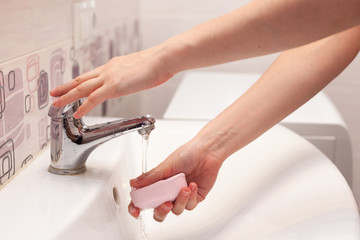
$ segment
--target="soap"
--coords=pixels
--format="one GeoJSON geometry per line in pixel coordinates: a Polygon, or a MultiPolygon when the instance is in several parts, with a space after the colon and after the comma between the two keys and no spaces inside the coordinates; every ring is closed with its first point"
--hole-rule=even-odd
{"type": "Polygon", "coordinates": [[[150,185],[146,186],[142,188],[134,189],[130,192],[131,199],[135,207],[142,209],[156,208],[162,204],[162,203],[170,201],[171,202],[175,200],[179,193],[182,188],[187,186],[186,178],[184,173],[180,173],[171,177],[154,183],[150,185]]]}

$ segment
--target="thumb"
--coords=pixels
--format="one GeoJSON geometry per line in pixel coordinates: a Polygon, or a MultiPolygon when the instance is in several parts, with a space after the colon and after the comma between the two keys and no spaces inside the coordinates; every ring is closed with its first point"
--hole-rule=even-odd
{"type": "Polygon", "coordinates": [[[134,179],[130,180],[130,186],[134,188],[141,188],[161,180],[171,177],[174,173],[171,166],[170,161],[164,161],[156,167],[134,179]]]}

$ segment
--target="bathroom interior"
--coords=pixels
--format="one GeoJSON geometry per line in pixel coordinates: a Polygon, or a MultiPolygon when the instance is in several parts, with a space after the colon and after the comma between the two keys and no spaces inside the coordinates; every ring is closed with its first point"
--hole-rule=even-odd
{"type": "MultiPolygon", "coordinates": [[[[153,222],[150,209],[143,212],[141,221],[131,218],[127,211],[130,187],[129,180],[141,174],[142,140],[138,133],[130,133],[103,144],[88,157],[86,173],[70,176],[60,176],[49,173],[51,128],[48,112],[54,98],[49,95],[49,90],[118,56],[129,54],[158,44],[175,35],[217,16],[224,14],[249,2],[245,0],[201,0],[195,1],[181,0],[131,0],[17,0],[0,2],[0,233],[1,239],[77,239],[81,238],[92,239],[360,239],[360,230],[358,205],[360,201],[360,110],[360,57],[355,58],[348,68],[315,97],[243,151],[231,157],[243,159],[227,163],[212,194],[192,212],[187,212],[180,216],[168,216],[164,223],[153,222]],[[228,188],[229,181],[234,185],[228,188]]],[[[154,167],[170,153],[193,136],[199,129],[244,92],[264,73],[278,54],[270,55],[184,72],[157,88],[109,100],[95,108],[85,119],[91,124],[149,114],[156,119],[155,128],[149,139],[148,167],[154,167]]]]}

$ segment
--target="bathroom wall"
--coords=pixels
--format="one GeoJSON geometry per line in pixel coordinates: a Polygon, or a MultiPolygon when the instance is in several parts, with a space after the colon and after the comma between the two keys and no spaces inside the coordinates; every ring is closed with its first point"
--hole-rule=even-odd
{"type": "MultiPolygon", "coordinates": [[[[200,0],[196,1],[184,0],[185,1],[175,0],[170,1],[162,0],[155,0],[151,1],[145,0],[141,0],[140,9],[140,13],[142,21],[140,27],[143,38],[142,48],[151,47],[175,35],[185,31],[201,23],[231,11],[247,3],[250,0],[200,0]]],[[[141,96],[141,102],[142,112],[149,112],[157,117],[161,117],[165,110],[170,99],[183,75],[178,74],[170,81],[159,87],[143,93],[141,96]],[[162,95],[161,99],[155,96],[162,95]]],[[[255,58],[208,68],[202,70],[216,71],[255,72],[263,72],[271,63],[278,54],[273,54],[268,56],[255,58]]]]}
{"type": "MultiPolygon", "coordinates": [[[[47,112],[52,100],[49,94],[49,90],[79,74],[104,63],[113,56],[120,55],[136,51],[140,48],[139,18],[139,1],[111,0],[81,1],[65,0],[16,0],[12,1],[1,1],[0,6],[0,143],[0,187],[19,172],[25,166],[34,159],[39,152],[48,145],[50,128],[47,112]],[[73,2],[89,4],[95,4],[91,34],[82,37],[83,41],[82,45],[74,45],[73,38],[74,34],[73,27],[73,2]]],[[[110,112],[105,104],[97,110],[101,114],[110,112]]],[[[137,101],[133,101],[135,107],[137,101]]],[[[116,105],[122,106],[122,102],[116,105]]]]}
{"type": "MultiPolygon", "coordinates": [[[[49,143],[49,122],[47,112],[52,100],[48,94],[48,90],[64,81],[67,81],[77,74],[88,70],[107,61],[111,56],[121,55],[155,45],[176,34],[184,31],[202,22],[232,10],[248,2],[244,0],[200,0],[196,1],[184,0],[134,0],[130,1],[120,0],[96,0],[96,26],[91,38],[85,46],[73,49],[73,3],[83,1],[67,0],[14,0],[12,1],[1,1],[0,6],[0,149],[0,187],[30,162],[49,143]]],[[[354,176],[353,185],[354,193],[359,202],[360,194],[360,124],[359,100],[360,92],[360,56],[337,78],[325,90],[342,114],[349,128],[353,145],[354,165],[354,176]]],[[[92,115],[104,115],[125,117],[148,113],[161,118],[182,76],[178,74],[174,79],[155,89],[109,101],[93,110],[92,115]]],[[[212,71],[252,72],[264,72],[278,54],[227,64],[205,69],[212,71]]]]}
{"type": "MultiPolygon", "coordinates": [[[[170,1],[164,0],[141,0],[141,30],[143,38],[143,47],[149,47],[159,43],[177,34],[197,25],[207,20],[226,13],[250,1],[246,0],[200,0],[196,1],[184,0],[174,0],[170,1]]],[[[354,178],[352,188],[358,203],[360,204],[360,123],[360,78],[360,56],[358,56],[350,66],[339,76],[325,88],[325,91],[337,107],[342,115],[349,129],[352,143],[353,155],[354,178]]],[[[141,105],[143,112],[148,112],[161,117],[179,82],[181,74],[164,85],[157,89],[150,90],[142,95],[141,105]],[[161,93],[161,99],[158,97],[161,93]]],[[[274,59],[276,58],[277,54],[255,58],[203,69],[201,70],[218,71],[243,72],[264,72],[274,59]]]]}

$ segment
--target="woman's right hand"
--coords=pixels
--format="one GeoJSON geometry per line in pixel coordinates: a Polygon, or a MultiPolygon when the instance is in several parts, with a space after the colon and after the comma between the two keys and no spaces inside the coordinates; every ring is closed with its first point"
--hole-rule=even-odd
{"type": "Polygon", "coordinates": [[[163,83],[173,76],[164,66],[160,57],[161,53],[157,48],[152,48],[143,51],[131,54],[125,56],[115,57],[105,64],[89,72],[80,75],[71,81],[64,83],[49,92],[54,97],[60,97],[53,102],[55,107],[61,107],[73,102],[81,98],[87,98],[73,116],[78,119],[87,113],[97,105],[110,98],[114,98],[154,87],[163,83]]]}

